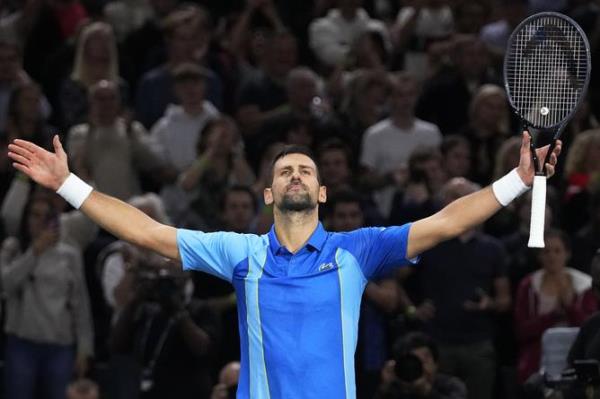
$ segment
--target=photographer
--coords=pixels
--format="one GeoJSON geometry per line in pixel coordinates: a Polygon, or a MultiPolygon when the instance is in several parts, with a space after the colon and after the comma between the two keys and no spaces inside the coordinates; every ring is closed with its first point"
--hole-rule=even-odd
{"type": "MultiPolygon", "coordinates": [[[[568,365],[576,370],[576,382],[570,386],[565,394],[565,398],[572,399],[578,399],[586,397],[591,397],[596,398],[600,397],[600,378],[598,364],[594,365],[592,361],[600,362],[600,312],[596,312],[582,325],[578,334],[571,348],[567,359],[568,365]],[[591,375],[582,370],[578,370],[577,362],[585,362],[592,367],[588,369],[591,375]]],[[[591,262],[590,267],[590,271],[592,279],[592,284],[591,289],[596,298],[600,299],[600,247],[591,262]]]]}
{"type": "Polygon", "coordinates": [[[420,332],[413,332],[403,336],[394,346],[394,359],[387,362],[382,374],[382,383],[377,391],[376,399],[466,399],[467,395],[465,385],[457,378],[437,372],[438,364],[438,348],[430,337],[420,332]]]}
{"type": "Polygon", "coordinates": [[[213,349],[218,325],[212,312],[205,304],[192,300],[193,286],[187,274],[180,272],[173,272],[165,259],[164,267],[159,269],[148,267],[138,266],[135,288],[135,293],[120,313],[113,330],[111,338],[112,350],[119,353],[126,353],[134,355],[140,366],[141,372],[139,390],[139,398],[156,398],[175,397],[181,399],[190,398],[209,397],[211,388],[209,356],[213,349]]]}
{"type": "MultiPolygon", "coordinates": [[[[568,363],[572,366],[575,360],[591,359],[600,361],[600,312],[596,312],[582,325],[579,333],[569,353],[568,359],[568,363]]],[[[590,265],[590,272],[592,279],[592,283],[591,290],[600,302],[600,247],[596,253],[590,265]]]]}

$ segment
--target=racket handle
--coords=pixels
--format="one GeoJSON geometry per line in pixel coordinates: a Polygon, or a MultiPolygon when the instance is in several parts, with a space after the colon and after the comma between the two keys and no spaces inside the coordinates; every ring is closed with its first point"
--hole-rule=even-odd
{"type": "Polygon", "coordinates": [[[545,247],[544,240],[545,208],[546,208],[546,176],[539,176],[535,175],[533,183],[531,211],[530,234],[528,247],[533,248],[541,248],[545,247]]]}

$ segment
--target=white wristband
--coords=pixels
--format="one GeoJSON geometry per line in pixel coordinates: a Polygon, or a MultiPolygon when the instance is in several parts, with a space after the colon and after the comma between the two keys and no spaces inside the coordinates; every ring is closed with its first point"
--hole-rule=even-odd
{"type": "Polygon", "coordinates": [[[83,203],[89,196],[93,189],[90,185],[86,183],[74,174],[70,172],[70,174],[56,192],[58,194],[64,198],[68,203],[76,209],[79,209],[83,203]]]}
{"type": "Polygon", "coordinates": [[[504,206],[506,206],[516,198],[530,189],[522,180],[518,174],[516,169],[513,170],[492,184],[492,189],[495,196],[500,203],[504,206]]]}

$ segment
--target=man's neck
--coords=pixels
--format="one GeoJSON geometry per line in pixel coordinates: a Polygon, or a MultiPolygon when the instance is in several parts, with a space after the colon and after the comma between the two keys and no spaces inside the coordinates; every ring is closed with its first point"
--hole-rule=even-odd
{"type": "Polygon", "coordinates": [[[274,219],[275,231],[277,238],[282,246],[286,247],[290,252],[295,253],[304,246],[319,224],[317,208],[311,211],[303,212],[286,212],[284,213],[274,208],[274,219]]]}
{"type": "Polygon", "coordinates": [[[394,125],[402,129],[407,129],[413,126],[414,122],[414,116],[410,114],[406,114],[402,113],[404,114],[393,114],[391,118],[394,125]]]}
{"type": "Polygon", "coordinates": [[[353,9],[339,8],[340,15],[348,22],[350,22],[354,21],[358,13],[358,9],[353,9]]]}
{"type": "Polygon", "coordinates": [[[200,115],[203,113],[204,109],[203,103],[198,103],[200,104],[188,105],[182,105],[184,112],[188,115],[195,117],[200,115]]]}

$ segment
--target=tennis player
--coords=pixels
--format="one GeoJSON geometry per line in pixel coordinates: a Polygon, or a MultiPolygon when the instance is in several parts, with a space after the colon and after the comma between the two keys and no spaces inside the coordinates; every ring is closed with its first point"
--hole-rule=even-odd
{"type": "MultiPolygon", "coordinates": [[[[518,167],[488,187],[457,200],[430,217],[402,226],[382,228],[365,228],[345,233],[326,232],[318,220],[319,205],[327,200],[326,187],[322,186],[316,164],[310,153],[302,147],[288,147],[275,157],[271,187],[264,189],[264,203],[274,205],[274,225],[269,233],[261,236],[226,232],[206,233],[175,228],[160,224],[130,205],[95,190],[68,170],[67,157],[57,135],[53,140],[54,152],[49,152],[28,141],[16,140],[9,145],[9,157],[14,161],[13,166],[38,183],[55,191],[101,226],[120,238],[181,262],[184,269],[204,271],[230,281],[236,289],[241,343],[241,369],[237,397],[246,399],[355,398],[354,356],[361,296],[368,280],[399,266],[416,262],[420,253],[481,223],[528,189],[534,176],[529,149],[529,136],[524,132],[518,167]]],[[[560,142],[554,150],[546,169],[552,176],[561,146],[560,142]]],[[[549,150],[545,146],[540,158],[549,150]]]]}

